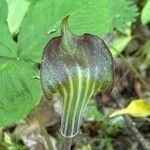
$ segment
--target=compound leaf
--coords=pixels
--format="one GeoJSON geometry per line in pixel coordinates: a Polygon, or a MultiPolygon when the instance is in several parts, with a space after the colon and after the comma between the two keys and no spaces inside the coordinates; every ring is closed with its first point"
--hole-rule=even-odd
{"type": "Polygon", "coordinates": [[[108,3],[110,13],[113,19],[113,24],[112,22],[113,27],[119,30],[121,30],[121,31],[126,29],[128,25],[136,20],[136,18],[135,18],[138,14],[138,10],[136,6],[137,5],[134,5],[132,1],[126,0],[116,0],[114,4],[114,1],[109,1],[109,5],[108,3]]]}
{"type": "Polygon", "coordinates": [[[39,102],[41,93],[39,81],[33,78],[38,75],[38,69],[31,62],[24,60],[19,59],[17,53],[17,45],[13,40],[10,34],[8,29],[8,25],[6,20],[7,16],[7,5],[5,0],[0,0],[0,127],[8,125],[13,123],[17,120],[21,118],[26,116],[35,105],[39,102]]]}
{"type": "Polygon", "coordinates": [[[43,49],[49,39],[55,36],[60,34],[59,25],[61,21],[65,16],[70,15],[70,27],[72,31],[78,34],[89,33],[97,35],[103,35],[109,32],[115,20],[114,27],[121,29],[127,26],[127,23],[134,21],[137,14],[135,5],[132,4],[125,0],[118,0],[115,3],[108,0],[81,0],[77,1],[65,0],[66,1],[58,0],[53,1],[51,0],[41,0],[32,6],[27,13],[22,23],[19,38],[19,50],[20,56],[33,61],[40,62],[43,49]],[[50,34],[46,34],[48,31],[50,34]]]}

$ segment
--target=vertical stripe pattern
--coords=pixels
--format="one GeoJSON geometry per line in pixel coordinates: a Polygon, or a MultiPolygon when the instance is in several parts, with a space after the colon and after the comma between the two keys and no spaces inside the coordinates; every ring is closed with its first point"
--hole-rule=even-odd
{"type": "Polygon", "coordinates": [[[76,135],[77,134],[81,124],[82,120],[83,113],[87,104],[93,93],[95,89],[96,85],[96,79],[90,79],[90,70],[88,69],[86,69],[86,77],[83,76],[85,75],[81,72],[83,71],[82,68],[81,69],[79,65],[77,65],[77,74],[75,78],[73,77],[67,69],[66,67],[66,69],[68,76],[68,82],[67,86],[61,86],[63,93],[62,91],[63,97],[62,95],[63,103],[63,107],[61,121],[61,132],[63,136],[68,137],[72,137],[76,135]]]}
{"type": "Polygon", "coordinates": [[[61,124],[61,134],[67,137],[72,137],[76,135],[79,129],[84,111],[93,93],[99,91],[104,92],[108,92],[112,89],[113,83],[113,61],[112,56],[109,50],[103,40],[99,37],[88,33],[81,36],[78,36],[72,33],[68,27],[67,22],[68,24],[68,17],[63,19],[61,26],[62,33],[61,36],[56,37],[51,39],[44,49],[44,54],[42,59],[41,68],[41,82],[44,94],[49,98],[52,95],[57,92],[60,93],[61,98],[63,106],[62,105],[61,124]]]}

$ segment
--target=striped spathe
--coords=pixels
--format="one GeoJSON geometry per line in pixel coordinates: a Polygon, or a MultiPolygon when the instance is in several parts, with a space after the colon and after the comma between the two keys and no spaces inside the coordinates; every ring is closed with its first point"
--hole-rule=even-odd
{"type": "Polygon", "coordinates": [[[87,104],[94,92],[107,92],[111,91],[113,84],[113,75],[114,77],[113,68],[113,61],[112,56],[109,50],[104,42],[100,37],[93,35],[89,34],[85,34],[81,36],[78,36],[71,32],[67,24],[68,18],[64,18],[61,25],[61,29],[62,33],[61,36],[56,37],[50,40],[46,46],[44,50],[41,66],[41,83],[43,91],[45,95],[48,99],[51,98],[54,93],[59,93],[61,100],[62,104],[61,123],[61,132],[63,136],[68,137],[72,137],[77,134],[80,127],[82,121],[82,117],[87,104]]]}

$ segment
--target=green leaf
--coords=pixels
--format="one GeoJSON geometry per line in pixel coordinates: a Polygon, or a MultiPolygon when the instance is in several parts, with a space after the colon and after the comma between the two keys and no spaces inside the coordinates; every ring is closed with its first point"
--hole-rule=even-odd
{"type": "Polygon", "coordinates": [[[110,47],[114,47],[109,49],[111,50],[111,52],[114,57],[116,57],[121,53],[122,53],[125,48],[129,42],[130,42],[133,37],[129,35],[127,36],[122,36],[116,39],[112,42],[110,47]],[[114,49],[114,48],[118,50],[116,52],[114,49]]]}
{"type": "Polygon", "coordinates": [[[22,20],[26,13],[29,7],[30,3],[28,1],[24,0],[7,0],[8,8],[8,18],[7,18],[9,29],[12,35],[15,34],[17,34],[19,31],[20,25],[22,21],[22,20]]]}
{"type": "Polygon", "coordinates": [[[148,40],[143,46],[141,49],[142,61],[142,67],[145,68],[149,67],[150,65],[150,52],[149,54],[150,50],[150,40],[148,40]]]}
{"type": "Polygon", "coordinates": [[[37,76],[38,72],[34,65],[30,62],[18,60],[13,60],[13,59],[6,62],[4,67],[0,68],[0,117],[0,126],[5,126],[15,122],[17,120],[21,118],[26,116],[31,110],[40,100],[41,91],[40,88],[39,84],[39,80],[38,80],[33,77],[37,76]]]}
{"type": "Polygon", "coordinates": [[[13,41],[10,35],[8,28],[6,19],[7,17],[7,8],[6,1],[4,0],[0,0],[0,57],[9,57],[13,58],[17,56],[17,52],[16,43],[14,42],[13,41]]]}
{"type": "Polygon", "coordinates": [[[46,0],[44,1],[40,1],[34,5],[33,6],[27,14],[23,22],[19,38],[19,48],[21,52],[20,53],[23,51],[22,55],[26,58],[28,58],[39,62],[41,58],[41,54],[42,50],[50,38],[50,36],[55,36],[60,34],[59,26],[61,21],[63,17],[69,14],[70,14],[70,19],[71,29],[76,32],[79,33],[89,32],[92,33],[101,33],[108,32],[109,28],[108,27],[110,23],[111,19],[106,20],[105,18],[110,18],[108,14],[103,13],[104,17],[100,17],[97,19],[98,16],[97,13],[100,7],[101,9],[98,14],[101,16],[101,12],[105,11],[107,3],[103,0],[104,1],[101,5],[101,3],[97,4],[93,2],[89,4],[87,0],[81,1],[69,1],[71,0],[62,1],[58,0],[54,1],[50,1],[46,0]],[[45,33],[49,31],[54,31],[52,30],[56,30],[56,33],[49,36],[45,33]],[[101,30],[98,29],[101,27],[101,30]],[[38,15],[38,20],[37,18],[38,15]]]}
{"type": "Polygon", "coordinates": [[[89,108],[91,109],[87,109],[86,116],[88,120],[92,120],[93,121],[94,120],[99,121],[103,121],[105,119],[103,114],[94,107],[89,108]]]}
{"type": "Polygon", "coordinates": [[[136,7],[125,0],[118,0],[115,3],[108,0],[95,0],[91,1],[87,0],[77,0],[79,1],[65,0],[66,1],[58,0],[53,1],[51,0],[42,0],[33,5],[27,13],[22,23],[19,38],[19,52],[20,56],[33,61],[40,62],[43,49],[49,39],[60,34],[59,24],[62,19],[69,14],[70,16],[70,27],[72,31],[78,34],[91,33],[97,35],[103,35],[109,32],[115,20],[118,22],[114,24],[117,28],[121,29],[129,22],[133,22],[136,15],[136,7]],[[47,32],[52,33],[47,36],[47,32]]]}
{"type": "Polygon", "coordinates": [[[5,0],[0,0],[0,127],[8,125],[13,123],[17,120],[21,118],[26,116],[33,107],[40,101],[40,97],[41,93],[39,81],[33,78],[38,75],[39,71],[38,70],[30,61],[22,60],[18,58],[17,50],[17,46],[16,44],[12,39],[8,29],[7,20],[6,22],[7,14],[7,5],[5,0]]]}
{"type": "Polygon", "coordinates": [[[117,29],[122,31],[123,30],[127,29],[127,27],[130,23],[135,22],[136,19],[135,18],[138,14],[137,12],[138,10],[136,6],[136,5],[133,4],[133,1],[125,0],[115,0],[115,2],[113,1],[109,1],[108,7],[109,5],[110,14],[112,17],[113,21],[112,23],[113,27],[117,29]]]}
{"type": "Polygon", "coordinates": [[[149,14],[150,6],[150,0],[148,0],[143,9],[141,15],[141,20],[143,24],[148,24],[146,23],[150,22],[150,12],[149,14]]]}
{"type": "Polygon", "coordinates": [[[87,146],[82,146],[80,150],[92,150],[92,149],[90,145],[85,145],[87,146]]]}

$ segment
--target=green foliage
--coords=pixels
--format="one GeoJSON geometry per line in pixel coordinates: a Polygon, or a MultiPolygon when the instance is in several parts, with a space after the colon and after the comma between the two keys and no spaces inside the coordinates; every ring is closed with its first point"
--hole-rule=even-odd
{"type": "Polygon", "coordinates": [[[142,59],[143,64],[143,67],[146,68],[150,66],[150,40],[148,40],[143,46],[141,49],[142,58],[143,60],[142,59]]]}
{"type": "Polygon", "coordinates": [[[133,6],[133,1],[125,0],[115,0],[115,2],[110,0],[109,2],[108,0],[109,5],[110,13],[111,14],[113,18],[112,19],[112,26],[117,29],[122,31],[123,30],[127,29],[127,25],[136,20],[135,18],[138,14],[137,11],[138,11],[136,6],[134,4],[133,6]]]}
{"type": "Polygon", "coordinates": [[[90,108],[87,112],[86,114],[87,118],[91,120],[95,120],[101,122],[101,129],[103,132],[104,137],[111,136],[111,135],[115,135],[122,129],[125,127],[125,122],[121,120],[114,121],[107,118],[95,108],[90,108]]]}
{"type": "Polygon", "coordinates": [[[101,122],[105,119],[103,118],[105,118],[103,114],[98,111],[95,107],[93,108],[94,107],[90,108],[86,113],[86,117],[90,120],[102,121],[101,122]]]}
{"type": "Polygon", "coordinates": [[[101,128],[103,129],[101,130],[105,132],[103,134],[106,136],[110,136],[115,135],[121,131],[125,126],[125,122],[121,121],[123,120],[118,121],[114,124],[110,119],[105,119],[102,123],[102,127],[101,128]]]}
{"type": "Polygon", "coordinates": [[[96,33],[100,34],[106,32],[108,32],[111,19],[105,20],[105,18],[109,18],[109,14],[105,12],[105,7],[107,4],[105,1],[101,3],[95,3],[95,0],[90,3],[86,0],[75,1],[65,0],[67,1],[62,1],[58,0],[54,1],[42,0],[44,1],[40,1],[34,5],[32,7],[28,12],[24,20],[23,21],[19,37],[19,48],[23,52],[20,52],[21,57],[30,58],[31,60],[40,62],[41,58],[42,50],[49,39],[52,37],[60,34],[60,30],[59,29],[60,23],[63,17],[69,14],[70,16],[70,23],[71,29],[75,32],[79,34],[86,32],[92,33],[96,33]],[[45,33],[49,31],[56,31],[52,34],[48,35],[45,33]],[[98,8],[101,8],[101,10],[98,14],[98,8]],[[101,12],[103,16],[102,18],[101,16],[101,12]],[[101,28],[101,30],[98,29],[101,28]],[[38,20],[37,18],[38,15],[38,20]]]}
{"type": "Polygon", "coordinates": [[[41,51],[44,47],[47,42],[50,38],[60,34],[59,26],[62,19],[69,14],[70,16],[69,22],[71,30],[75,33],[79,34],[88,33],[92,33],[98,35],[103,35],[109,32],[113,24],[118,29],[124,29],[128,22],[134,21],[136,14],[136,9],[135,5],[130,5],[132,6],[128,8],[129,4],[126,0],[118,0],[115,3],[111,1],[107,0],[92,0],[94,1],[84,0],[74,1],[68,0],[62,1],[58,0],[54,1],[42,0],[33,5],[27,13],[23,21],[20,32],[19,37],[19,45],[20,53],[21,57],[27,58],[40,63],[41,55],[41,51]],[[56,31],[49,35],[45,33],[49,31],[56,31]],[[114,24],[114,20],[116,20],[115,22],[114,24]]]}
{"type": "MultiPolygon", "coordinates": [[[[7,14],[7,8],[5,0],[0,0],[0,58],[5,56],[6,58],[9,57],[14,58],[17,54],[17,50],[16,50],[17,48],[16,43],[14,43],[11,37],[8,29],[6,20],[7,14]]],[[[0,59],[0,60],[0,65],[2,62],[1,63],[2,59],[0,59]]],[[[5,61],[4,58],[3,61],[5,61]]],[[[0,67],[1,69],[1,65],[0,67]]]]}
{"type": "Polygon", "coordinates": [[[8,16],[7,18],[9,30],[10,30],[11,34],[16,35],[19,31],[20,25],[24,16],[28,9],[30,4],[28,1],[24,0],[7,0],[8,8],[8,16]]]}
{"type": "Polygon", "coordinates": [[[115,3],[111,1],[107,0],[80,0],[76,1],[66,0],[65,1],[59,0],[36,0],[27,0],[29,1],[21,0],[7,0],[8,4],[8,12],[7,9],[7,5],[6,0],[0,0],[0,90],[0,115],[1,117],[0,122],[0,126],[4,126],[10,124],[14,122],[18,119],[26,116],[31,109],[39,102],[41,93],[40,85],[38,80],[33,77],[37,76],[39,73],[35,62],[40,62],[43,49],[49,39],[55,36],[60,34],[59,26],[61,21],[66,15],[70,14],[70,21],[71,29],[78,34],[82,34],[86,32],[92,33],[98,35],[103,35],[109,32],[112,26],[120,30],[121,30],[128,24],[126,23],[134,21],[136,14],[136,9],[135,5],[130,5],[129,1],[123,0],[118,0],[115,3]],[[11,35],[18,34],[18,41],[14,42],[11,35]],[[123,9],[125,13],[121,10],[123,9]],[[46,34],[48,32],[51,34],[46,34]]]}
{"type": "Polygon", "coordinates": [[[107,137],[104,138],[103,137],[100,141],[100,145],[101,149],[103,149],[107,147],[110,147],[110,150],[113,146],[111,138],[107,137]]]}
{"type": "Polygon", "coordinates": [[[38,71],[32,63],[27,61],[9,59],[1,66],[0,70],[1,88],[0,93],[1,99],[0,104],[0,115],[1,117],[0,122],[0,126],[4,126],[16,121],[18,119],[22,117],[25,117],[34,106],[34,105],[38,103],[40,99],[40,89],[39,82],[38,80],[34,78],[38,73],[38,71]]]}
{"type": "Polygon", "coordinates": [[[13,138],[14,137],[10,134],[6,133],[4,133],[4,137],[3,142],[0,142],[0,149],[5,150],[27,150],[28,148],[24,145],[21,143],[20,142],[18,138],[18,140],[13,138]]]}
{"type": "Polygon", "coordinates": [[[141,20],[143,24],[146,24],[150,22],[150,12],[149,14],[150,8],[150,0],[147,0],[147,1],[142,11],[141,16],[141,20]]]}
{"type": "Polygon", "coordinates": [[[93,107],[89,109],[88,110],[86,113],[86,117],[88,120],[92,120],[100,122],[100,128],[99,130],[100,134],[100,138],[98,137],[96,138],[94,143],[98,143],[99,147],[99,149],[110,148],[112,148],[113,143],[112,142],[111,136],[114,136],[120,132],[126,127],[125,121],[121,118],[117,118],[117,117],[113,119],[110,119],[105,116],[99,111],[94,107],[93,107]]]}
{"type": "Polygon", "coordinates": [[[83,147],[79,150],[92,150],[91,146],[89,145],[85,146],[81,146],[83,147]]]}
{"type": "Polygon", "coordinates": [[[130,42],[133,37],[130,35],[126,35],[128,36],[121,36],[117,38],[111,43],[110,48],[112,55],[115,57],[122,53],[125,48],[129,42],[130,42]],[[116,48],[117,51],[115,51],[116,48]]]}
{"type": "Polygon", "coordinates": [[[1,115],[0,122],[0,126],[5,126],[14,122],[18,119],[25,117],[34,106],[34,105],[38,103],[40,99],[40,90],[39,81],[33,78],[38,75],[38,71],[32,62],[25,60],[17,58],[17,48],[16,43],[14,43],[8,31],[8,28],[6,22],[7,11],[6,2],[2,0],[0,2],[0,11],[1,9],[0,17],[1,21],[0,22],[0,35],[4,35],[0,37],[0,117],[1,115]]]}

